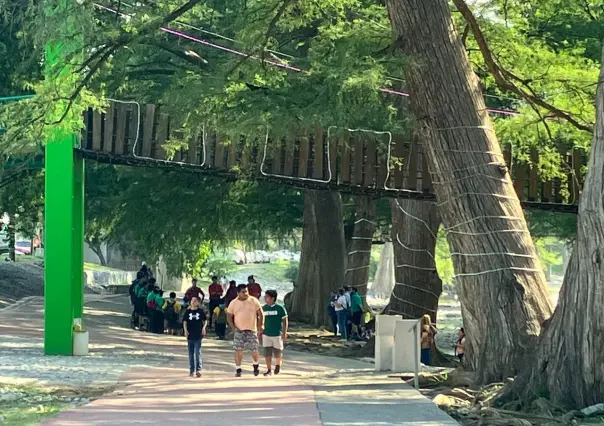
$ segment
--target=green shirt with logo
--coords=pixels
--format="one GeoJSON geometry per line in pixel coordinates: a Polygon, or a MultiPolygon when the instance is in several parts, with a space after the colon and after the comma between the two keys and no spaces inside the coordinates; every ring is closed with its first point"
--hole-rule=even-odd
{"type": "Polygon", "coordinates": [[[264,317],[264,335],[274,337],[281,336],[283,329],[282,322],[283,318],[287,318],[287,313],[285,308],[278,304],[271,305],[263,305],[264,317]]]}

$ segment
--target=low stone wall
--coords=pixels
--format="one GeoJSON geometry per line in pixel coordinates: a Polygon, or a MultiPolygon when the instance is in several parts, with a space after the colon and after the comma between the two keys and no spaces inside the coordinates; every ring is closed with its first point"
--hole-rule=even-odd
{"type": "Polygon", "coordinates": [[[127,293],[130,284],[136,277],[136,272],[128,271],[99,271],[85,270],[85,285],[91,288],[115,294],[120,294],[127,293]]]}

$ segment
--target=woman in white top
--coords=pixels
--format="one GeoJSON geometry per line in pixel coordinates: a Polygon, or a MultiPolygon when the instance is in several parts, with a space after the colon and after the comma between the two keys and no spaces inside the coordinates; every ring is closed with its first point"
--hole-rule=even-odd
{"type": "Polygon", "coordinates": [[[349,305],[345,293],[344,289],[338,289],[339,296],[335,304],[335,309],[338,321],[338,327],[340,331],[340,335],[342,340],[347,340],[347,331],[348,311],[349,305]]]}

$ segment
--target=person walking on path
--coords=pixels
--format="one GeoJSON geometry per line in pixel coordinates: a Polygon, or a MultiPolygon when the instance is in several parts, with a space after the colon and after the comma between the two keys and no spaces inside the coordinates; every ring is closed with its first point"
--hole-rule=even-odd
{"type": "Polygon", "coordinates": [[[219,306],[222,302],[223,289],[221,284],[218,281],[218,277],[213,275],[212,282],[208,288],[209,296],[209,328],[212,329],[213,320],[214,312],[215,308],[219,306]]]}
{"type": "Polygon", "coordinates": [[[184,297],[189,301],[191,301],[193,297],[195,297],[199,299],[199,305],[202,306],[205,298],[205,294],[202,289],[198,287],[198,281],[195,277],[192,281],[192,286],[185,292],[185,296],[184,297]]]}
{"type": "Polygon", "coordinates": [[[280,373],[282,362],[282,352],[284,348],[284,343],[287,337],[288,321],[288,317],[286,309],[281,305],[277,303],[277,290],[267,290],[265,293],[265,300],[266,304],[263,307],[264,317],[264,332],[262,336],[262,341],[267,369],[267,371],[263,376],[268,376],[272,375],[272,358],[274,355],[275,361],[275,365],[274,374],[276,375],[280,373]]]}
{"type": "Polygon", "coordinates": [[[254,277],[255,276],[251,275],[248,278],[248,284],[247,286],[249,294],[259,300],[260,300],[262,293],[262,289],[259,283],[256,282],[254,277]]]}
{"type": "Polygon", "coordinates": [[[337,315],[338,321],[338,326],[341,338],[341,340],[347,340],[348,335],[347,331],[348,313],[349,305],[343,288],[339,290],[339,296],[335,304],[335,310],[337,315]]]}
{"type": "Polygon", "coordinates": [[[229,286],[226,292],[225,299],[225,306],[229,307],[228,306],[233,300],[237,298],[237,288],[236,281],[232,280],[229,282],[229,286]]]}
{"type": "Polygon", "coordinates": [[[229,304],[227,312],[227,318],[229,326],[234,332],[233,347],[235,351],[236,377],[241,377],[242,373],[241,365],[244,350],[251,351],[254,363],[253,366],[255,376],[259,376],[259,339],[263,332],[263,311],[258,299],[249,295],[247,285],[242,284],[237,287],[238,297],[229,304]]]}
{"type": "Polygon", "coordinates": [[[190,377],[196,376],[200,378],[202,366],[201,351],[202,338],[206,336],[206,314],[200,307],[199,299],[196,297],[192,297],[189,307],[185,313],[183,320],[184,333],[187,340],[188,345],[189,365],[190,377]]]}

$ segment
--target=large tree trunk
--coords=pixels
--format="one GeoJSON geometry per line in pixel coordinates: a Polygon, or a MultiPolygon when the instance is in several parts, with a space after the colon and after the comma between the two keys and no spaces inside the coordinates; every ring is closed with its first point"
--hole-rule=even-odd
{"type": "Polygon", "coordinates": [[[327,311],[327,305],[331,290],[341,287],[343,283],[346,265],[346,256],[342,220],[342,201],[339,193],[330,191],[305,190],[304,206],[302,246],[299,275],[295,288],[291,296],[291,314],[292,318],[304,320],[316,325],[324,325],[328,324],[327,311]]]}
{"type": "Polygon", "coordinates": [[[556,310],[544,331],[534,362],[529,364],[529,370],[519,376],[513,386],[512,396],[520,395],[522,402],[530,401],[540,395],[547,394],[555,404],[569,408],[580,408],[602,402],[604,398],[604,275],[604,197],[602,191],[604,183],[604,50],[596,98],[596,123],[587,174],[580,200],[576,242],[565,275],[556,310]]]}
{"type": "Polygon", "coordinates": [[[364,302],[366,301],[367,287],[369,276],[373,235],[375,231],[375,200],[367,196],[362,196],[355,199],[356,209],[354,227],[348,252],[348,259],[345,280],[345,284],[351,287],[356,287],[364,302]]]}
{"type": "Polygon", "coordinates": [[[545,277],[527,227],[523,214],[482,97],[478,80],[472,69],[454,28],[447,2],[443,0],[386,0],[387,6],[398,45],[412,64],[404,67],[411,105],[427,156],[438,201],[439,214],[448,233],[448,239],[451,247],[466,333],[466,356],[470,367],[475,371],[478,382],[490,382],[514,375],[520,364],[536,343],[543,323],[551,314],[552,308],[547,294],[545,277]]]}
{"type": "Polygon", "coordinates": [[[99,259],[101,265],[103,266],[107,266],[107,262],[104,255],[102,248],[100,244],[96,244],[89,241],[86,241],[91,251],[95,254],[96,254],[99,259]]]}
{"type": "Polygon", "coordinates": [[[436,322],[439,298],[442,291],[442,282],[437,273],[435,257],[436,238],[440,223],[435,204],[430,202],[414,200],[395,200],[391,200],[392,222],[392,237],[394,248],[395,270],[395,284],[388,307],[388,314],[400,314],[405,318],[419,319],[426,314],[430,315],[432,321],[436,322]]]}
{"type": "Polygon", "coordinates": [[[8,244],[9,254],[9,259],[14,262],[16,261],[16,252],[15,248],[16,242],[16,218],[14,214],[9,214],[9,223],[7,227],[8,244]]]}

